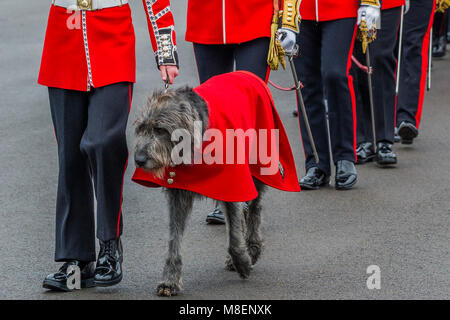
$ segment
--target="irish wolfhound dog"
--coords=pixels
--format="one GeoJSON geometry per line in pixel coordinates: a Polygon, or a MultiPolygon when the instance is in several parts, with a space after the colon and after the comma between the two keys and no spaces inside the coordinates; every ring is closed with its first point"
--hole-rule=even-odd
{"type": "MultiPolygon", "coordinates": [[[[165,92],[155,92],[141,112],[135,124],[136,128],[135,157],[136,166],[161,178],[166,170],[172,165],[171,154],[176,142],[172,141],[172,134],[174,130],[181,128],[187,130],[192,138],[192,149],[197,138],[201,140],[209,121],[208,109],[203,99],[189,87],[165,92]],[[194,124],[198,120],[203,124],[201,132],[194,133],[194,124]]],[[[226,268],[237,272],[242,279],[248,278],[253,264],[255,264],[260,256],[263,244],[260,228],[261,222],[261,198],[265,185],[254,178],[254,183],[259,195],[252,201],[248,202],[248,210],[243,210],[244,203],[238,202],[222,202],[225,211],[228,239],[228,255],[226,261],[226,268]]],[[[194,198],[203,196],[191,191],[173,188],[164,188],[168,197],[170,216],[170,236],[168,254],[163,273],[163,280],[157,287],[157,294],[161,296],[172,296],[180,292],[182,284],[182,268],[181,243],[187,220],[192,208],[194,198]]]]}

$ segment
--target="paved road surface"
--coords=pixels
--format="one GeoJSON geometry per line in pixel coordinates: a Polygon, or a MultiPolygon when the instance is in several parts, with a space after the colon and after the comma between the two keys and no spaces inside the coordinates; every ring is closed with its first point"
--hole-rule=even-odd
{"type": "MultiPolygon", "coordinates": [[[[184,246],[184,292],[179,299],[337,299],[450,298],[450,248],[449,227],[450,205],[450,100],[449,79],[450,61],[448,57],[433,63],[433,91],[426,95],[421,133],[413,146],[395,145],[400,164],[394,169],[379,169],[373,163],[358,168],[359,181],[355,190],[337,193],[332,187],[319,191],[294,194],[270,190],[264,201],[264,216],[265,252],[248,281],[241,281],[236,274],[224,271],[223,266],[226,253],[226,240],[223,226],[207,226],[204,221],[206,211],[212,208],[212,201],[197,202],[190,222],[184,246]],[[366,285],[366,268],[373,263],[381,268],[381,290],[367,290],[366,285]]],[[[155,299],[154,286],[160,279],[166,248],[168,219],[165,199],[160,191],[146,189],[131,182],[130,177],[135,166],[130,165],[126,175],[124,214],[125,278],[119,285],[113,288],[91,289],[70,294],[47,293],[40,287],[44,276],[59,267],[53,262],[54,213],[57,172],[56,146],[51,123],[46,89],[36,84],[48,10],[50,1],[2,0],[0,22],[0,89],[1,95],[0,144],[0,299],[155,299]]],[[[138,76],[129,128],[129,145],[133,141],[131,125],[137,111],[152,88],[161,87],[151,50],[141,1],[134,1],[132,7],[137,39],[138,76]]],[[[179,37],[181,69],[178,85],[197,84],[191,45],[183,41],[187,0],[176,0],[173,6],[179,37]]],[[[295,98],[294,94],[274,91],[274,97],[288,132],[297,162],[299,175],[303,175],[303,153],[299,137],[297,120],[290,116],[295,98]]],[[[286,71],[271,75],[273,80],[288,86],[291,77],[286,71]]]]}

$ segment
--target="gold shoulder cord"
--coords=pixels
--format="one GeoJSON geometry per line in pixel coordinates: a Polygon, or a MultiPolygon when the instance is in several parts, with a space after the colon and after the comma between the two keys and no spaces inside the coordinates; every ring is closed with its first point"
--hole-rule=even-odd
{"type": "Polygon", "coordinates": [[[284,0],[283,6],[282,21],[282,28],[287,28],[297,33],[299,32],[299,28],[300,18],[301,20],[299,9],[300,11],[300,4],[301,0],[284,0]]]}
{"type": "Polygon", "coordinates": [[[360,5],[369,5],[374,6],[380,8],[381,6],[379,0],[361,0],[360,3],[360,5]]]}

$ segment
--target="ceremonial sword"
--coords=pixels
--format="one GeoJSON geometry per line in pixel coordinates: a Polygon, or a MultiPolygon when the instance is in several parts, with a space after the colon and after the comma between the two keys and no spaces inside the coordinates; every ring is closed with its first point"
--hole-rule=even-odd
{"type": "Polygon", "coordinates": [[[372,68],[370,64],[370,42],[376,39],[374,35],[369,36],[370,31],[367,27],[366,18],[366,14],[364,11],[361,16],[361,23],[359,27],[361,33],[359,38],[362,43],[362,50],[366,57],[367,75],[367,79],[369,87],[369,97],[370,113],[370,117],[372,121],[372,132],[373,146],[373,150],[376,151],[377,143],[377,133],[375,129],[375,114],[373,102],[372,74],[372,68]]]}
{"type": "Polygon", "coordinates": [[[366,22],[366,14],[364,11],[362,14],[360,28],[361,35],[360,36],[360,40],[362,43],[362,48],[363,54],[365,54],[367,70],[368,82],[369,97],[369,101],[371,116],[372,130],[373,146],[373,150],[376,151],[376,131],[374,110],[373,92],[371,74],[372,76],[372,69],[370,59],[370,46],[369,41],[370,39],[375,40],[375,36],[372,35],[369,39],[369,34],[370,30],[368,30],[366,22]]]}
{"type": "Polygon", "coordinates": [[[294,50],[286,54],[288,58],[292,73],[298,102],[300,106],[308,136],[310,141],[314,157],[316,163],[319,163],[319,159],[314,140],[311,130],[303,99],[301,91],[301,84],[298,77],[294,63],[294,57],[297,56],[299,49],[298,45],[295,45],[294,50]]]}
{"type": "Polygon", "coordinates": [[[373,144],[373,148],[375,152],[376,150],[376,133],[375,120],[374,109],[373,92],[371,74],[372,76],[372,68],[370,62],[370,55],[369,51],[370,47],[369,43],[366,52],[366,60],[368,80],[369,98],[370,109],[371,115],[372,128],[373,144]]]}

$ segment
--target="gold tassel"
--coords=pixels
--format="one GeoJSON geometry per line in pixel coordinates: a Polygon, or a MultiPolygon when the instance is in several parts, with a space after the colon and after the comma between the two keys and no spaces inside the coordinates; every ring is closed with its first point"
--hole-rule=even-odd
{"type": "Polygon", "coordinates": [[[373,29],[369,30],[367,26],[366,21],[363,19],[361,23],[357,32],[357,38],[360,42],[361,40],[363,53],[365,55],[368,45],[376,39],[376,26],[374,25],[373,29]]]}
{"type": "Polygon", "coordinates": [[[444,13],[449,7],[450,5],[450,0],[442,0],[438,2],[436,6],[436,12],[444,13]]]}
{"type": "Polygon", "coordinates": [[[279,17],[277,12],[273,16],[271,26],[271,36],[268,55],[267,62],[271,70],[278,70],[280,62],[284,70],[286,67],[286,63],[284,58],[285,56],[285,51],[281,45],[280,41],[277,39],[278,21],[279,17]]]}

